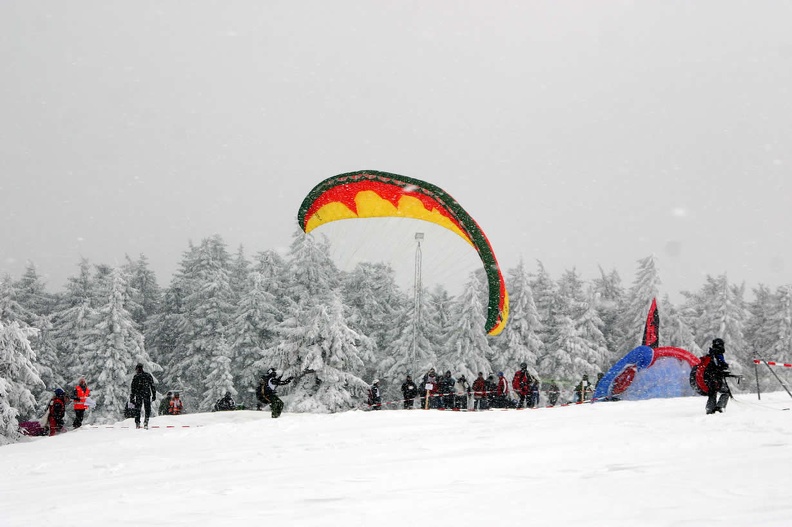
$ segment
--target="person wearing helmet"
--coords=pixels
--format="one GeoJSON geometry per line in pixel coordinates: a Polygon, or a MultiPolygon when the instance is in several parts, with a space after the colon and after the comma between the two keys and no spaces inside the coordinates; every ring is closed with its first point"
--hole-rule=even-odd
{"type": "Polygon", "coordinates": [[[183,412],[183,403],[180,397],[180,392],[174,392],[169,404],[168,415],[181,415],[183,412]]]}
{"type": "Polygon", "coordinates": [[[527,370],[527,362],[522,362],[519,369],[515,374],[512,381],[512,387],[517,395],[519,396],[518,408],[528,407],[532,407],[532,400],[531,396],[532,386],[534,383],[534,378],[527,370]]]}
{"type": "Polygon", "coordinates": [[[65,425],[64,425],[66,401],[65,400],[65,393],[63,389],[59,388],[54,390],[54,394],[49,403],[48,408],[48,417],[49,435],[51,436],[65,431],[65,425]]]}
{"type": "Polygon", "coordinates": [[[277,396],[276,391],[278,386],[287,385],[293,380],[293,376],[283,380],[280,375],[278,377],[275,368],[269,368],[266,375],[262,380],[261,393],[261,401],[262,406],[269,404],[271,409],[271,414],[272,418],[277,418],[281,415],[284,405],[281,399],[277,396]]]}
{"type": "Polygon", "coordinates": [[[725,344],[722,338],[715,338],[712,343],[705,360],[704,381],[707,386],[707,393],[706,414],[711,414],[723,412],[727,405],[730,393],[724,378],[729,376],[729,366],[724,357],[725,351],[725,344]],[[720,398],[717,397],[720,392],[720,398]]]}

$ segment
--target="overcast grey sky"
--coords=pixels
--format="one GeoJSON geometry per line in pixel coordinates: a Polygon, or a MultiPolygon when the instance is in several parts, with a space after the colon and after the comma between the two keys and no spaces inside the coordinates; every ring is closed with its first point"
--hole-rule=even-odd
{"type": "Polygon", "coordinates": [[[54,289],[60,289],[83,255],[95,263],[121,264],[125,254],[146,253],[162,285],[167,285],[189,241],[220,233],[233,249],[243,243],[249,253],[289,245],[301,199],[320,179],[359,168],[389,171],[432,182],[448,191],[476,218],[489,237],[503,267],[540,259],[555,277],[571,266],[590,279],[599,265],[618,269],[629,286],[639,258],[656,253],[666,293],[699,288],[705,275],[727,273],[732,280],[779,285],[792,282],[792,2],[784,1],[404,1],[264,1],[80,2],[8,0],[0,3],[0,271],[18,277],[31,259],[54,289]]]}

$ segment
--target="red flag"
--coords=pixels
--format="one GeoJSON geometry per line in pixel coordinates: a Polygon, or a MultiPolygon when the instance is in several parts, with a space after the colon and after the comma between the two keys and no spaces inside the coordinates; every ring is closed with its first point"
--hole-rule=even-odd
{"type": "Polygon", "coordinates": [[[654,349],[658,347],[659,343],[659,314],[657,308],[656,299],[653,299],[649,310],[643,335],[642,345],[648,346],[654,349]]]}

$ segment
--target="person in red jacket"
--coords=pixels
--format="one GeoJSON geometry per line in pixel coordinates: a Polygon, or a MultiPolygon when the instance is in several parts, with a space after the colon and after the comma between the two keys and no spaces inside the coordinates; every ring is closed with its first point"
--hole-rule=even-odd
{"type": "Polygon", "coordinates": [[[486,384],[484,377],[483,372],[478,372],[478,376],[471,386],[474,393],[474,402],[473,411],[488,409],[487,401],[486,384]]]}
{"type": "Polygon", "coordinates": [[[531,389],[534,382],[534,378],[527,370],[527,363],[523,361],[520,365],[520,369],[516,372],[513,378],[512,385],[515,393],[519,395],[519,400],[518,407],[521,408],[525,405],[527,407],[532,407],[531,389]]]}
{"type": "Polygon", "coordinates": [[[59,388],[54,391],[54,395],[49,403],[48,410],[48,415],[49,435],[52,436],[58,433],[65,431],[64,420],[65,416],[66,396],[64,390],[59,388]]]}
{"type": "Polygon", "coordinates": [[[74,389],[73,395],[72,399],[74,403],[73,407],[75,412],[75,418],[73,422],[73,428],[75,429],[79,428],[82,424],[85,411],[89,406],[85,403],[91,392],[86,382],[85,378],[80,378],[78,385],[74,389]]]}
{"type": "Polygon", "coordinates": [[[183,411],[183,405],[179,392],[174,392],[173,397],[170,402],[169,407],[168,413],[171,415],[181,415],[183,411]]]}

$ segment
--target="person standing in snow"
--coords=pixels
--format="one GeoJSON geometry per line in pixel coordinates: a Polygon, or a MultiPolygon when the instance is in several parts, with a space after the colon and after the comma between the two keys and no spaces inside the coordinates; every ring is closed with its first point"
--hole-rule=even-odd
{"type": "Polygon", "coordinates": [[[717,338],[712,341],[712,345],[705,360],[706,363],[703,376],[707,387],[708,396],[706,406],[706,414],[713,414],[717,412],[723,412],[727,405],[730,393],[724,378],[729,376],[729,366],[724,357],[725,351],[725,344],[722,338],[717,338]],[[717,397],[720,392],[720,398],[717,397]]]}
{"type": "Polygon", "coordinates": [[[468,409],[468,400],[471,393],[471,387],[465,376],[462,373],[457,380],[455,386],[455,398],[454,407],[455,409],[466,410],[468,409]]]}
{"type": "Polygon", "coordinates": [[[496,407],[503,408],[507,408],[510,406],[509,395],[509,384],[503,372],[498,372],[498,381],[496,391],[496,407]]]}
{"type": "Polygon", "coordinates": [[[440,404],[439,389],[439,379],[437,376],[434,368],[431,368],[423,377],[421,389],[422,398],[428,397],[429,401],[429,408],[438,408],[440,404]]]}
{"type": "Polygon", "coordinates": [[[560,389],[555,380],[551,380],[551,381],[547,390],[549,404],[554,407],[557,402],[560,394],[560,389]]]}
{"type": "Polygon", "coordinates": [[[136,371],[131,384],[131,391],[130,400],[135,406],[135,420],[136,428],[140,428],[140,424],[141,410],[145,410],[144,428],[148,428],[148,424],[151,411],[151,404],[156,398],[156,391],[153,378],[150,373],[144,371],[142,362],[136,365],[136,371]]]}
{"type": "Polygon", "coordinates": [[[165,398],[161,402],[159,408],[158,415],[166,415],[170,407],[170,402],[173,396],[173,391],[168,391],[165,398]]]}
{"type": "Polygon", "coordinates": [[[488,409],[487,398],[487,390],[486,383],[483,372],[478,372],[478,375],[472,386],[474,400],[473,411],[488,409]]]}
{"type": "Polygon", "coordinates": [[[527,363],[523,361],[520,365],[520,369],[514,375],[512,383],[512,387],[517,395],[519,396],[518,408],[528,407],[532,407],[531,391],[534,380],[531,374],[527,370],[527,363]]]}
{"type": "Polygon", "coordinates": [[[584,374],[580,382],[575,388],[575,393],[576,403],[581,403],[585,402],[590,399],[590,395],[592,391],[592,386],[588,378],[588,374],[584,374]]]}
{"type": "Polygon", "coordinates": [[[91,392],[83,376],[79,381],[73,392],[73,407],[75,414],[75,418],[73,422],[73,428],[76,429],[82,425],[84,414],[88,406],[86,403],[91,392]]]}
{"type": "Polygon", "coordinates": [[[440,379],[441,407],[445,409],[453,409],[455,396],[454,393],[454,388],[456,381],[452,376],[450,370],[447,370],[444,375],[440,379]]]}
{"type": "Polygon", "coordinates": [[[174,392],[169,404],[168,415],[181,415],[183,412],[183,403],[180,397],[179,392],[174,392]]]}
{"type": "Polygon", "coordinates": [[[371,410],[381,410],[381,394],[379,386],[379,379],[374,379],[368,393],[368,404],[371,410]]]}
{"type": "Polygon", "coordinates": [[[403,397],[403,405],[404,409],[414,409],[414,400],[418,394],[418,390],[417,386],[413,381],[411,375],[407,375],[405,382],[401,386],[401,390],[403,397]]]}
{"type": "Polygon", "coordinates": [[[277,376],[275,368],[269,368],[263,382],[264,382],[263,391],[263,403],[271,406],[272,418],[277,418],[281,415],[284,405],[281,399],[277,396],[276,391],[278,386],[287,385],[292,381],[293,377],[289,377],[284,380],[277,376]]]}
{"type": "Polygon", "coordinates": [[[48,417],[49,435],[52,436],[58,433],[65,431],[64,419],[65,419],[66,398],[64,390],[58,387],[54,392],[54,394],[49,403],[48,410],[48,417]]]}
{"type": "Polygon", "coordinates": [[[493,374],[490,374],[485,381],[485,391],[487,399],[487,408],[497,408],[497,393],[498,383],[496,382],[493,374]]]}

